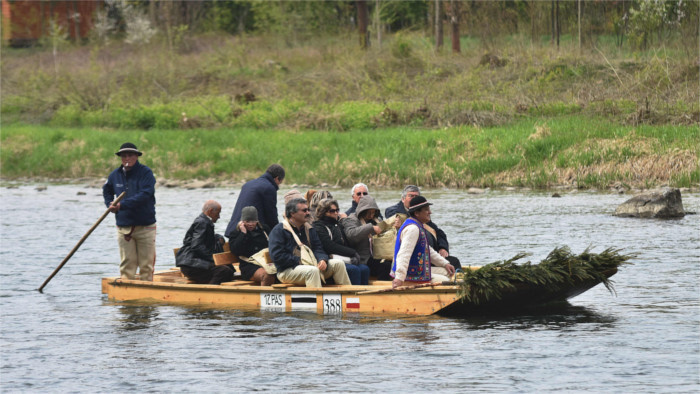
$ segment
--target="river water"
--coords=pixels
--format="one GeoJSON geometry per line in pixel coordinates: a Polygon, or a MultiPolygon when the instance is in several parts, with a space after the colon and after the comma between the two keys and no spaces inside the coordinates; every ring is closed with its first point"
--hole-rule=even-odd
{"type": "MultiPolygon", "coordinates": [[[[679,220],[646,220],[615,218],[610,214],[631,195],[565,191],[560,198],[551,198],[550,193],[490,191],[478,196],[455,190],[431,190],[424,193],[433,205],[433,220],[448,234],[452,252],[466,264],[478,265],[512,257],[520,251],[531,252],[530,261],[539,262],[556,246],[567,245],[577,254],[592,245],[595,252],[611,246],[639,254],[632,266],[623,267],[614,278],[617,297],[600,285],[555,309],[528,311],[516,315],[463,318],[380,316],[321,316],[309,313],[274,313],[111,302],[100,293],[100,277],[118,275],[118,256],[113,217],[108,217],[40,294],[37,289],[105,209],[99,189],[68,185],[36,190],[37,184],[0,189],[0,275],[1,351],[0,388],[2,392],[234,392],[261,391],[324,392],[537,391],[698,392],[700,388],[700,215],[691,215],[679,220]]],[[[214,198],[223,204],[222,218],[216,227],[223,234],[239,191],[232,189],[183,190],[161,188],[157,190],[157,268],[166,269],[175,265],[172,249],[178,246],[205,199],[214,198]]],[[[382,209],[398,201],[399,191],[373,191],[382,209]]],[[[686,211],[700,211],[700,193],[683,194],[686,211]]],[[[333,190],[343,209],[349,207],[349,191],[333,190]]],[[[280,211],[282,195],[291,187],[283,185],[279,193],[280,211]]]]}

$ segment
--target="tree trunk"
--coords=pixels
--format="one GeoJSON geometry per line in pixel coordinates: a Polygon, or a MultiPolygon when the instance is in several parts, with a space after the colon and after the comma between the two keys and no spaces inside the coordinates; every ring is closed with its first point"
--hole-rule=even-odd
{"type": "Polygon", "coordinates": [[[382,30],[380,14],[381,12],[381,7],[380,0],[376,0],[375,5],[375,23],[377,34],[377,45],[380,49],[381,48],[382,42],[382,30]]]}
{"type": "Polygon", "coordinates": [[[561,30],[559,14],[559,0],[556,0],[556,25],[555,23],[556,31],[556,42],[557,50],[559,49],[560,43],[560,30],[561,30]]]}
{"type": "Polygon", "coordinates": [[[149,1],[149,18],[152,26],[159,26],[157,18],[158,12],[157,8],[158,4],[157,0],[153,0],[149,1]]]}
{"type": "Polygon", "coordinates": [[[583,0],[579,0],[577,1],[578,9],[578,46],[580,52],[582,46],[581,33],[581,4],[583,0]]]}
{"type": "Polygon", "coordinates": [[[356,0],[357,15],[358,25],[358,30],[360,45],[361,49],[368,49],[370,45],[369,35],[368,30],[368,9],[366,0],[356,0]]]}
{"type": "Polygon", "coordinates": [[[443,34],[442,17],[441,0],[435,0],[435,35],[436,51],[439,52],[443,45],[443,34]]]}
{"type": "Polygon", "coordinates": [[[73,19],[75,40],[76,43],[80,42],[80,20],[79,18],[80,16],[77,9],[77,5],[76,2],[72,2],[73,13],[73,17],[68,19],[70,20],[73,19]]]}
{"type": "Polygon", "coordinates": [[[450,20],[451,24],[451,29],[452,53],[461,53],[460,42],[459,19],[459,1],[451,0],[451,16],[450,20]]]}
{"type": "Polygon", "coordinates": [[[629,19],[628,14],[627,16],[628,9],[626,9],[626,2],[623,2],[623,10],[624,24],[622,30],[620,41],[620,48],[622,47],[624,40],[624,36],[626,32],[627,28],[627,23],[629,19]]]}
{"type": "Polygon", "coordinates": [[[551,0],[551,8],[550,13],[551,19],[551,29],[550,42],[552,46],[554,46],[555,34],[556,34],[555,29],[555,2],[551,0]]]}
{"type": "Polygon", "coordinates": [[[531,33],[531,43],[533,46],[536,42],[536,26],[535,22],[536,10],[536,1],[532,1],[528,4],[530,4],[530,11],[531,33]]]}

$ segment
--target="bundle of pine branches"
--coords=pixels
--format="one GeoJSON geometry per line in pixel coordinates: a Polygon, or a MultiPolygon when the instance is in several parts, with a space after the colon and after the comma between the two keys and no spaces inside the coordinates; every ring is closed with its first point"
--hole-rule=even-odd
{"type": "Polygon", "coordinates": [[[488,264],[477,270],[466,270],[457,293],[463,302],[470,302],[477,305],[495,298],[500,299],[504,291],[513,290],[519,284],[538,286],[551,291],[557,291],[583,281],[591,281],[602,282],[610,292],[614,292],[612,282],[605,273],[616,269],[622,265],[632,263],[626,262],[636,256],[632,254],[621,254],[619,249],[609,248],[600,253],[591,253],[589,248],[579,255],[572,254],[569,248],[565,246],[556,248],[543,260],[538,264],[533,264],[529,261],[520,265],[515,262],[529,255],[525,253],[521,253],[508,260],[500,261],[488,264]]]}

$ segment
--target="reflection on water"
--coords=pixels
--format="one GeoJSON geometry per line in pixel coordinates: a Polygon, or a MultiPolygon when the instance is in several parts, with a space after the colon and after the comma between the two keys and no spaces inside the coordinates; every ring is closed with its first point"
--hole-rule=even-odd
{"type": "Polygon", "coordinates": [[[158,317],[158,308],[154,306],[142,305],[121,305],[116,308],[123,317],[119,319],[120,323],[120,329],[126,331],[134,331],[150,329],[154,320],[158,317]]]}
{"type": "Polygon", "coordinates": [[[496,329],[500,328],[515,329],[548,329],[552,330],[572,328],[579,324],[589,324],[594,323],[602,327],[612,329],[616,320],[615,316],[599,314],[594,310],[581,306],[574,306],[566,302],[530,308],[519,312],[500,315],[490,315],[465,318],[471,329],[496,329]]]}
{"type": "MultiPolygon", "coordinates": [[[[700,281],[700,217],[696,215],[673,221],[621,219],[610,216],[616,207],[630,196],[567,192],[553,200],[548,193],[518,193],[492,192],[476,196],[453,190],[425,191],[433,206],[433,220],[448,234],[452,252],[466,265],[477,265],[510,258],[520,252],[534,253],[527,259],[538,263],[556,246],[569,245],[575,254],[592,245],[596,252],[608,246],[639,253],[634,266],[624,267],[614,276],[616,297],[600,285],[565,303],[503,315],[484,315],[462,318],[367,315],[323,316],[312,313],[289,313],[108,301],[100,293],[100,278],[118,273],[118,255],[112,217],[100,226],[40,295],[36,289],[104,210],[98,189],[87,189],[87,195],[76,195],[84,189],[73,186],[52,186],[40,193],[30,185],[0,190],[0,357],[0,392],[196,391],[200,392],[247,391],[359,392],[470,391],[527,392],[550,391],[657,391],[700,392],[700,281]],[[420,367],[420,385],[405,376],[420,367]]],[[[157,270],[174,266],[173,252],[206,199],[220,200],[224,208],[217,230],[223,233],[237,196],[227,189],[187,190],[158,189],[157,270]]],[[[381,208],[398,202],[400,191],[373,191],[381,208]]],[[[700,194],[685,194],[682,199],[687,210],[700,211],[700,194]]],[[[350,205],[345,190],[336,191],[343,210],[350,205]]],[[[283,186],[280,195],[292,188],[283,186]]]]}

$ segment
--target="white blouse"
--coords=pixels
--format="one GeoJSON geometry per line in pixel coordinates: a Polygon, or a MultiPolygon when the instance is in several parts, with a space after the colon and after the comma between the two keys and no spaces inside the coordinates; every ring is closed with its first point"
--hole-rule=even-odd
{"type": "MultiPolygon", "coordinates": [[[[406,277],[410,259],[419,238],[419,228],[415,225],[407,225],[401,233],[401,245],[396,257],[396,265],[395,278],[404,281],[406,277]]],[[[446,259],[428,245],[428,247],[430,254],[431,263],[436,266],[443,267],[449,263],[446,259]]]]}

